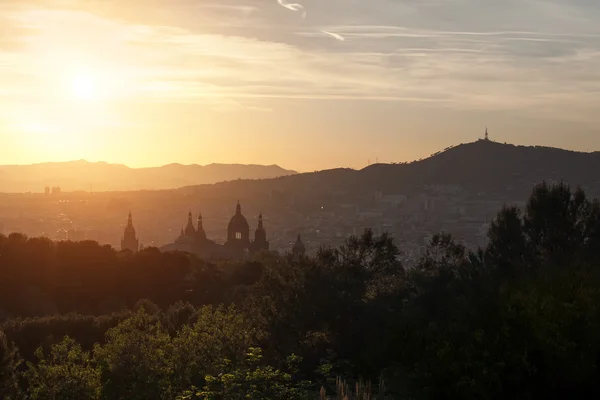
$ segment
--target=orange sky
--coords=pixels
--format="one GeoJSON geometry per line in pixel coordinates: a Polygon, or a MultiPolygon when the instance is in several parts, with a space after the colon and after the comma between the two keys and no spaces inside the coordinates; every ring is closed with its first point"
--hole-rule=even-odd
{"type": "Polygon", "coordinates": [[[423,157],[447,146],[477,139],[488,124],[493,139],[524,144],[540,144],[582,150],[600,150],[600,27],[600,6],[585,0],[497,2],[479,0],[411,1],[308,0],[298,3],[281,0],[130,0],[8,0],[0,3],[0,165],[81,159],[121,163],[135,167],[167,164],[172,162],[205,164],[214,162],[274,164],[303,171],[336,167],[363,167],[369,161],[402,161],[423,157]]]}

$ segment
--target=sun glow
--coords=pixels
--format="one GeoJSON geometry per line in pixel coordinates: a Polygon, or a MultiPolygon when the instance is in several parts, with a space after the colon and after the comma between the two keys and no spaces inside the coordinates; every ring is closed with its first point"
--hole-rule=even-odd
{"type": "Polygon", "coordinates": [[[94,99],[97,93],[96,90],[96,86],[94,81],[91,77],[83,75],[76,75],[71,82],[71,94],[75,99],[80,100],[84,100],[88,101],[94,99]]]}

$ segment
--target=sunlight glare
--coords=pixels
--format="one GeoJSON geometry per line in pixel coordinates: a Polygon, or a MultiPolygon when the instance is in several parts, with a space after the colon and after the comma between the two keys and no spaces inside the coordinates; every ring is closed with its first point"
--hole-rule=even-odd
{"type": "Polygon", "coordinates": [[[71,82],[71,92],[74,98],[81,100],[90,100],[94,98],[96,92],[94,82],[91,78],[83,75],[78,75],[73,78],[71,82]]]}

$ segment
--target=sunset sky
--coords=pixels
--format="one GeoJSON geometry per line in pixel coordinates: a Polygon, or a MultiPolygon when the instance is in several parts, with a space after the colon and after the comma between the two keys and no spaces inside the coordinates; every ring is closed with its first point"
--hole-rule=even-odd
{"type": "Polygon", "coordinates": [[[206,164],[211,162],[273,164],[302,171],[338,167],[364,168],[368,160],[388,162],[418,159],[452,144],[476,140],[489,125],[491,139],[523,144],[539,144],[581,150],[600,150],[600,0],[297,0],[70,0],[0,0],[0,164],[20,164],[81,159],[122,163],[134,167],[160,165],[174,162],[206,164]]]}

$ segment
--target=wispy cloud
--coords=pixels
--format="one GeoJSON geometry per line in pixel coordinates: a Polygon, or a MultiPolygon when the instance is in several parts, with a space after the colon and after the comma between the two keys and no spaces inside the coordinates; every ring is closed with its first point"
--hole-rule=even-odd
{"type": "MultiPolygon", "coordinates": [[[[570,5],[563,14],[532,1],[525,3],[518,18],[529,12],[529,23],[481,24],[466,3],[480,12],[486,11],[474,0],[416,3],[375,0],[367,6],[361,1],[335,0],[325,3],[311,2],[315,17],[296,24],[280,20],[279,6],[304,14],[304,5],[283,0],[257,8],[254,2],[244,0],[208,1],[201,4],[184,0],[174,0],[171,12],[153,15],[129,13],[124,15],[100,2],[98,8],[77,6],[47,7],[26,6],[17,2],[1,16],[0,45],[7,43],[0,55],[0,97],[8,101],[30,99],[45,94],[44,77],[92,60],[95,68],[118,77],[120,83],[113,95],[125,101],[199,102],[227,109],[236,106],[252,107],[252,99],[269,98],[298,99],[340,99],[426,102],[463,109],[511,109],[568,104],[572,107],[600,104],[600,29],[585,19],[583,0],[570,5]],[[441,12],[453,12],[451,6],[470,14],[460,17],[460,23],[451,24],[439,18],[441,12]],[[346,43],[342,46],[336,45],[327,36],[346,43]],[[548,13],[546,24],[538,13],[548,13]]],[[[496,5],[498,14],[513,12],[508,5],[496,5]]],[[[600,16],[600,8],[588,10],[590,20],[600,16]]],[[[164,3],[152,0],[158,8],[164,3]]]]}
{"type": "Polygon", "coordinates": [[[321,31],[321,32],[334,38],[339,41],[345,41],[345,39],[342,35],[335,33],[327,31],[321,31]]]}
{"type": "Polygon", "coordinates": [[[307,12],[305,8],[302,4],[296,3],[289,3],[285,0],[277,0],[278,4],[290,10],[297,12],[301,12],[303,18],[306,18],[307,14],[307,12]]]}

